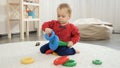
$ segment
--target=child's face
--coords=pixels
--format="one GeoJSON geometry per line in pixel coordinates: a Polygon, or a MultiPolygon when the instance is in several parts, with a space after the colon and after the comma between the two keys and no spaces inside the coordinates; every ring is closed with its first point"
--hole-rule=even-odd
{"type": "Polygon", "coordinates": [[[68,13],[67,9],[58,9],[57,12],[57,18],[60,23],[63,24],[67,23],[70,18],[70,14],[68,13]]]}

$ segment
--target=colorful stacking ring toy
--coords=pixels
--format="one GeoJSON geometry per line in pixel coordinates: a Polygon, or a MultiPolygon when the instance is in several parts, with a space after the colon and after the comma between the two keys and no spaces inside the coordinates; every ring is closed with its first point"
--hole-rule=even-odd
{"type": "Polygon", "coordinates": [[[54,64],[57,65],[63,64],[69,60],[68,56],[62,56],[54,60],[54,64]]]}
{"type": "Polygon", "coordinates": [[[55,50],[59,47],[57,46],[67,46],[69,44],[67,42],[59,41],[59,39],[57,35],[56,36],[53,30],[50,37],[49,35],[48,37],[48,34],[45,34],[45,37],[48,41],[49,39],[49,46],[51,50],[55,50]]]}
{"type": "Polygon", "coordinates": [[[34,62],[34,59],[30,57],[26,57],[25,59],[24,57],[21,61],[22,64],[30,64],[34,62]]]}
{"type": "Polygon", "coordinates": [[[71,67],[76,66],[77,62],[76,64],[76,61],[71,59],[72,60],[69,60],[62,65],[64,66],[71,67]]]}
{"type": "Polygon", "coordinates": [[[59,44],[59,40],[58,36],[55,35],[54,31],[52,31],[52,33],[50,37],[46,34],[45,33],[45,37],[48,41],[49,39],[49,46],[51,50],[56,50],[57,49],[59,44]]]}
{"type": "Polygon", "coordinates": [[[93,60],[92,63],[96,65],[101,65],[103,63],[99,60],[93,60]]]}
{"type": "Polygon", "coordinates": [[[46,51],[45,54],[50,54],[54,52],[54,51],[50,49],[46,51]]]}
{"type": "Polygon", "coordinates": [[[52,38],[56,35],[55,34],[53,30],[50,37],[49,38],[48,34],[45,34],[45,38],[48,40],[54,39],[52,38]]]}
{"type": "Polygon", "coordinates": [[[57,56],[59,55],[55,52],[52,52],[53,55],[57,56]]]}
{"type": "Polygon", "coordinates": [[[69,44],[67,42],[59,41],[59,46],[67,46],[69,44]]]}
{"type": "Polygon", "coordinates": [[[55,50],[58,48],[59,44],[59,42],[58,44],[59,40],[57,36],[55,35],[53,39],[50,40],[49,45],[50,49],[55,50]]]}

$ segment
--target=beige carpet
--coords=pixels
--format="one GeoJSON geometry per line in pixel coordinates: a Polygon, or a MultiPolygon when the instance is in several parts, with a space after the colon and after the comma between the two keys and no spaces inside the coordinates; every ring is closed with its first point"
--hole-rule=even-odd
{"type": "MultiPolygon", "coordinates": [[[[0,44],[0,68],[69,68],[61,65],[55,66],[53,63],[54,60],[60,56],[50,55],[41,54],[39,51],[40,46],[35,46],[35,45],[37,41],[30,41],[28,42],[22,42],[14,43],[4,44],[0,44]],[[21,62],[20,62],[22,58],[24,58],[25,57],[32,57],[36,60],[35,61],[34,63],[25,65],[26,64],[21,64],[21,62]]],[[[74,56],[69,56],[70,59],[72,59],[76,60],[77,64],[75,67],[71,67],[74,68],[120,68],[120,51],[119,51],[112,49],[102,46],[89,44],[82,43],[78,43],[74,46],[77,50],[78,48],[81,52],[80,54],[72,55],[74,56]],[[104,63],[101,65],[96,65],[92,64],[92,60],[95,60],[93,59],[98,59],[102,61],[104,63]]],[[[46,43],[48,41],[40,41],[41,45],[46,43]]]]}

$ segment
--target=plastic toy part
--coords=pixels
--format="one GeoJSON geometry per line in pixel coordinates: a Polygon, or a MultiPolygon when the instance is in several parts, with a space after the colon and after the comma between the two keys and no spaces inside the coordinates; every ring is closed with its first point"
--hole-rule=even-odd
{"type": "Polygon", "coordinates": [[[57,56],[59,55],[55,52],[52,52],[53,55],[57,56]]]}
{"type": "Polygon", "coordinates": [[[72,60],[69,60],[62,65],[64,66],[71,67],[76,66],[77,62],[76,64],[76,61],[71,59],[72,60]]]}
{"type": "Polygon", "coordinates": [[[59,42],[58,44],[59,40],[57,36],[55,34],[54,38],[49,41],[49,45],[50,49],[55,50],[58,48],[59,44],[59,42]]]}
{"type": "Polygon", "coordinates": [[[69,44],[67,42],[59,41],[59,46],[67,46],[69,44]]]}
{"type": "Polygon", "coordinates": [[[55,35],[54,31],[52,31],[50,38],[47,33],[46,35],[45,33],[45,38],[48,40],[52,40],[55,35]]]}
{"type": "Polygon", "coordinates": [[[69,60],[68,56],[62,56],[54,60],[54,65],[59,65],[63,64],[69,60]]]}
{"type": "Polygon", "coordinates": [[[52,54],[53,52],[54,51],[50,49],[46,51],[45,54],[52,54]]]}
{"type": "Polygon", "coordinates": [[[34,62],[34,59],[31,57],[25,57],[27,58],[23,58],[21,61],[22,64],[30,64],[34,62]]]}
{"type": "Polygon", "coordinates": [[[92,63],[96,65],[101,65],[102,63],[102,61],[98,60],[93,60],[92,63]]]}
{"type": "Polygon", "coordinates": [[[55,35],[54,31],[52,31],[50,38],[47,33],[46,35],[45,33],[45,37],[48,41],[49,39],[49,46],[51,50],[56,50],[58,48],[59,40],[58,36],[55,35]]]}

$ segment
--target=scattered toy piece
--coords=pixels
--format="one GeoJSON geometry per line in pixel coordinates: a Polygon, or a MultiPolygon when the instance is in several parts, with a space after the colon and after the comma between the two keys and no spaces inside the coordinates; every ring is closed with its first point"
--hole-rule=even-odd
{"type": "Polygon", "coordinates": [[[68,56],[60,56],[62,57],[58,57],[58,58],[54,60],[54,65],[59,65],[63,64],[69,60],[68,56]]]}
{"type": "Polygon", "coordinates": [[[50,49],[46,51],[45,54],[48,54],[46,55],[51,54],[54,53],[52,52],[54,51],[50,49]]]}
{"type": "Polygon", "coordinates": [[[101,65],[102,63],[102,61],[100,60],[93,60],[92,63],[96,65],[101,65]]]}
{"type": "Polygon", "coordinates": [[[62,65],[64,66],[71,67],[76,66],[77,62],[74,60],[71,59],[69,60],[62,65]]]}
{"type": "Polygon", "coordinates": [[[51,53],[56,56],[59,55],[55,52],[51,53]]]}
{"type": "Polygon", "coordinates": [[[24,64],[30,64],[34,62],[34,59],[31,57],[25,57],[27,58],[22,58],[21,63],[24,64]]]}

